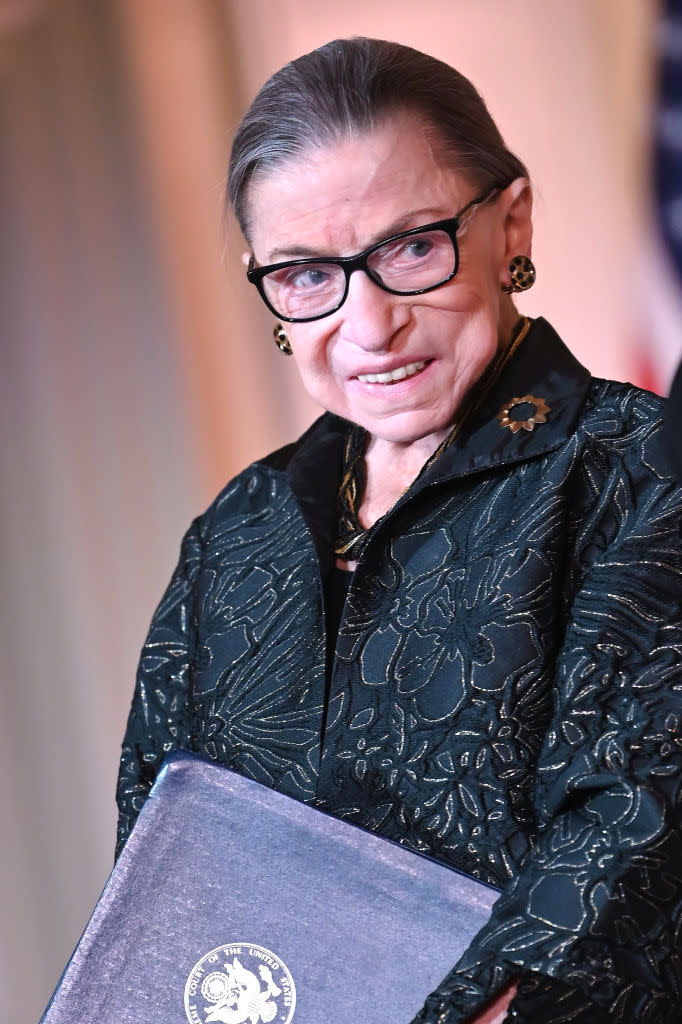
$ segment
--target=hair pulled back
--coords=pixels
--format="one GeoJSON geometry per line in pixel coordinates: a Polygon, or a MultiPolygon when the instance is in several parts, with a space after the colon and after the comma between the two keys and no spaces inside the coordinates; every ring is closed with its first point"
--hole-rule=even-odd
{"type": "Polygon", "coordinates": [[[435,132],[447,162],[470,178],[481,190],[510,183],[515,177],[528,175],[525,166],[507,147],[481,96],[467,78],[442,61],[402,44],[360,37],[332,41],[284,66],[264,84],[243,118],[234,137],[228,174],[227,197],[247,238],[249,233],[249,188],[254,178],[266,175],[312,149],[332,145],[352,135],[370,131],[393,112],[413,111],[435,132]]]}

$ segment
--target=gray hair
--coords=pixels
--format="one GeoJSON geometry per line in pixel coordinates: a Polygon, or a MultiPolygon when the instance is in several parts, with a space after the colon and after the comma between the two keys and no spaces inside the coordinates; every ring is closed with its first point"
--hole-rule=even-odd
{"type": "Polygon", "coordinates": [[[400,111],[414,112],[432,129],[443,149],[445,160],[468,177],[483,191],[494,186],[505,186],[517,177],[527,175],[526,167],[507,147],[481,96],[467,78],[445,63],[415,49],[391,42],[358,37],[333,41],[285,65],[265,83],[244,116],[234,137],[228,174],[227,199],[232,206],[246,238],[249,234],[249,189],[252,182],[312,149],[335,144],[351,135],[370,132],[391,114],[400,111]]]}

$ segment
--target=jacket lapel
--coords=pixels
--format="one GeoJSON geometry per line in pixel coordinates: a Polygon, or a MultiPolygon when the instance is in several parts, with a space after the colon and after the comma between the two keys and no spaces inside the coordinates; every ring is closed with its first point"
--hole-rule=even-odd
{"type": "MultiPolygon", "coordinates": [[[[590,385],[591,375],[574,357],[548,323],[540,318],[534,321],[526,339],[502,371],[485,398],[465,422],[455,440],[419,478],[405,495],[406,500],[424,487],[438,482],[517,463],[551,451],[565,443],[573,431],[590,385]],[[549,407],[545,422],[538,422],[529,430],[522,427],[514,431],[500,422],[499,414],[515,400],[526,396],[541,400],[549,407]]],[[[512,417],[528,415],[534,411],[533,403],[511,410],[512,417]]]]}

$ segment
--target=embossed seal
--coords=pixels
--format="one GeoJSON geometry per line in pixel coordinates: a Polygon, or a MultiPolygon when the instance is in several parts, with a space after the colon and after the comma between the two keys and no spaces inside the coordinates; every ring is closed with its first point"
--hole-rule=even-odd
{"type": "Polygon", "coordinates": [[[290,1024],[294,1015],[296,997],[294,981],[287,967],[274,953],[262,946],[244,942],[236,942],[217,947],[202,957],[193,968],[186,983],[184,997],[185,1010],[189,1024],[214,1024],[290,1024]]]}

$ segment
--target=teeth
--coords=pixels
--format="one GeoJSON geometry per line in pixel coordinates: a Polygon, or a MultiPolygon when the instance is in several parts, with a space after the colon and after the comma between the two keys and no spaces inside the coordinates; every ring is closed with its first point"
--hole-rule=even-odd
{"type": "Polygon", "coordinates": [[[403,379],[414,375],[423,369],[426,365],[426,361],[419,361],[399,367],[392,371],[378,374],[358,374],[357,379],[362,382],[371,383],[380,383],[384,384],[403,379]]]}

